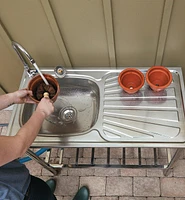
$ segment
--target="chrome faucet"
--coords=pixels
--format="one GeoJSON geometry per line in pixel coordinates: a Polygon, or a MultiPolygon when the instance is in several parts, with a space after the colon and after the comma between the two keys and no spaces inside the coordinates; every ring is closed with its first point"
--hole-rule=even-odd
{"type": "Polygon", "coordinates": [[[26,71],[29,77],[32,77],[37,74],[37,70],[35,69],[30,69],[30,68],[25,59],[21,54],[21,52],[24,53],[24,54],[30,62],[33,65],[37,63],[35,61],[28,52],[19,44],[13,41],[12,40],[12,45],[14,49],[18,55],[22,62],[24,66],[24,68],[26,71]]]}

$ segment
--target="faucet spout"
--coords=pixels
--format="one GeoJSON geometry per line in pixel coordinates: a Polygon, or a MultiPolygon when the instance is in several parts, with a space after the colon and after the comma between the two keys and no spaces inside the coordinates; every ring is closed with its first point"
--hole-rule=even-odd
{"type": "Polygon", "coordinates": [[[24,57],[21,54],[21,52],[24,53],[24,54],[33,66],[35,63],[35,61],[31,56],[21,45],[16,42],[12,41],[12,45],[14,49],[18,55],[22,62],[24,66],[24,68],[26,71],[29,77],[31,77],[35,75],[37,70],[30,69],[30,68],[24,57]]]}

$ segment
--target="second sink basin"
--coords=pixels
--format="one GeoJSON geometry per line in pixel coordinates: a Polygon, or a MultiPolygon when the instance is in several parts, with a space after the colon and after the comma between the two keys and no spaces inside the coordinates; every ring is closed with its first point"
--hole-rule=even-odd
{"type": "MultiPolygon", "coordinates": [[[[78,78],[58,78],[57,80],[60,86],[60,93],[54,105],[55,109],[53,114],[47,117],[42,126],[39,135],[51,136],[60,135],[60,136],[68,134],[69,135],[83,134],[88,131],[93,127],[97,120],[99,111],[100,98],[100,94],[98,85],[93,81],[88,79],[78,78]]],[[[21,126],[26,123],[36,108],[36,104],[25,104],[22,109],[20,116],[20,124],[21,126]]]]}

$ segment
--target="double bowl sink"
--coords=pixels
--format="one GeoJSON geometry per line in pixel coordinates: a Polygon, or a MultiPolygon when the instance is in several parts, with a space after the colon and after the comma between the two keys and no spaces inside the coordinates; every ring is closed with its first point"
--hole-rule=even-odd
{"type": "MultiPolygon", "coordinates": [[[[136,94],[127,94],[121,88],[118,83],[118,76],[122,70],[67,70],[66,76],[62,78],[58,78],[52,69],[41,69],[43,73],[52,75],[56,78],[60,86],[60,93],[54,105],[54,111],[50,116],[46,118],[41,128],[39,133],[32,146],[37,147],[45,146],[54,147],[65,146],[74,147],[81,146],[85,147],[96,146],[121,146],[125,144],[132,147],[134,143],[138,146],[155,143],[160,145],[170,143],[184,143],[185,136],[184,119],[184,86],[181,68],[174,68],[170,70],[173,76],[173,81],[167,89],[160,92],[153,92],[146,83],[136,94]]],[[[13,111],[10,123],[8,129],[8,135],[15,135],[20,128],[26,123],[36,108],[37,104],[25,104],[23,105],[15,105],[13,111]]],[[[30,79],[24,71],[21,83],[19,88],[26,88],[30,79]]],[[[141,70],[145,76],[147,68],[142,68],[141,70]]]]}

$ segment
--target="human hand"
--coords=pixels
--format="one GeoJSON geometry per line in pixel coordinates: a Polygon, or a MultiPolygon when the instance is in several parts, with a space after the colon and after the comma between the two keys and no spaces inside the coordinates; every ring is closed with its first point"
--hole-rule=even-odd
{"type": "Polygon", "coordinates": [[[42,98],[38,105],[36,109],[37,112],[41,112],[44,113],[45,117],[49,116],[53,111],[54,113],[54,108],[53,103],[49,98],[45,97],[46,98],[42,98]]]}
{"type": "Polygon", "coordinates": [[[21,89],[21,90],[16,91],[12,93],[11,94],[13,99],[13,103],[19,104],[26,103],[35,103],[34,101],[30,99],[29,95],[32,95],[32,91],[30,90],[25,89],[21,89]]]}

